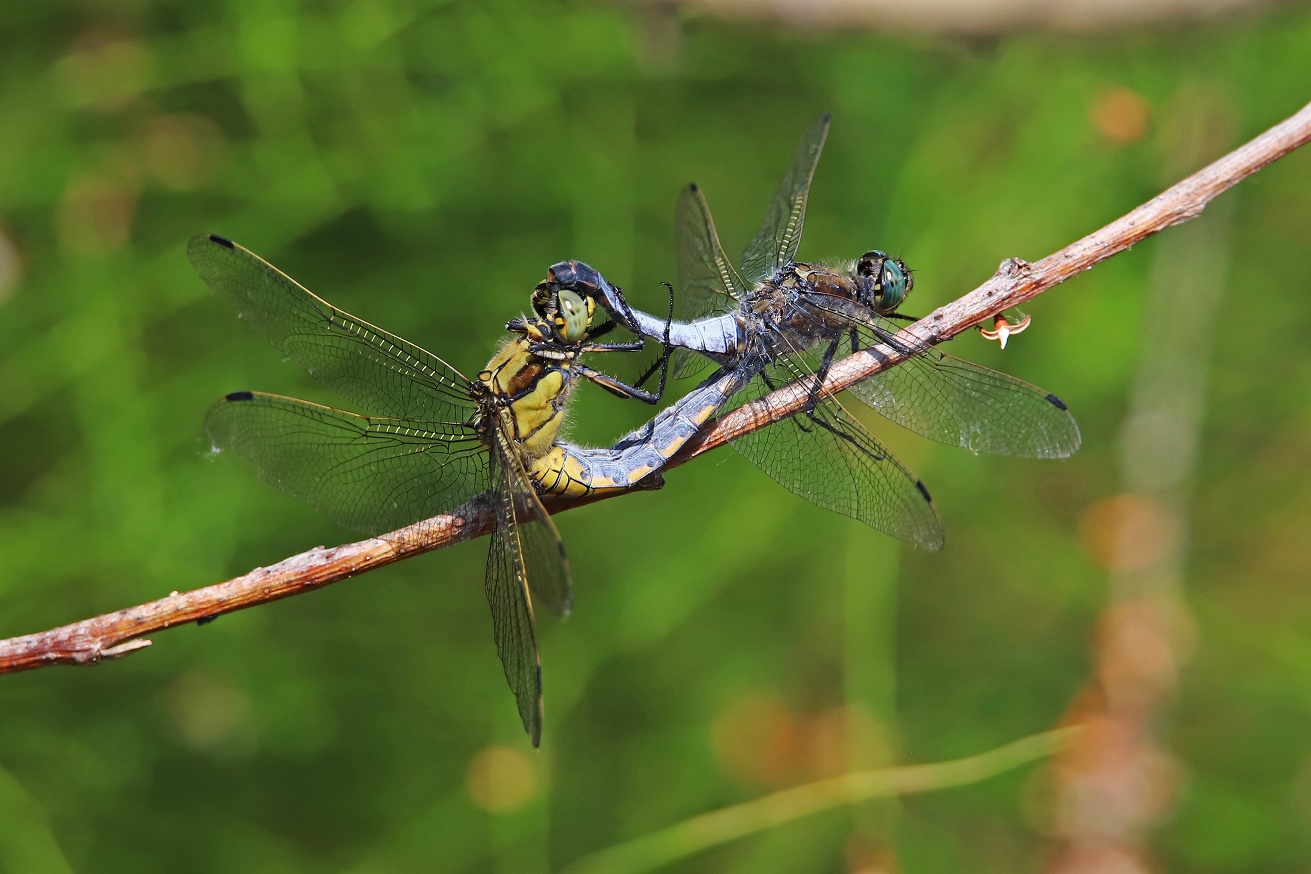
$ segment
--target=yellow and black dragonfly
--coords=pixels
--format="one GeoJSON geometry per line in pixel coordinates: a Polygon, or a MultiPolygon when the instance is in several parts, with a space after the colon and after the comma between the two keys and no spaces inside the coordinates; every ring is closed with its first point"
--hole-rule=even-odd
{"type": "MultiPolygon", "coordinates": [[[[743,404],[788,383],[812,385],[807,408],[771,426],[736,438],[731,445],[786,488],[818,505],[859,520],[900,539],[934,551],[944,543],[941,523],[925,485],[835,399],[819,389],[834,361],[860,350],[891,349],[907,357],[901,363],[849,388],[851,393],[888,419],[930,439],[980,452],[1018,457],[1065,458],[1077,451],[1081,438],[1076,421],[1056,395],[1015,378],[945,354],[928,342],[904,340],[896,323],[914,320],[897,311],[913,287],[913,276],[904,263],[876,249],[840,267],[794,261],[802,234],[810,184],[830,125],[827,114],[816,121],[805,134],[737,268],[724,252],[704,197],[696,184],[685,187],[675,213],[681,321],[661,320],[631,308],[619,290],[588,265],[575,261],[557,263],[547,273],[552,285],[598,300],[623,327],[644,336],[660,336],[683,352],[694,352],[721,365],[718,381],[743,404]]],[[[686,416],[703,421],[719,410],[687,407],[686,416]]],[[[684,355],[679,369],[696,358],[684,355]]]]}
{"type": "MultiPolygon", "coordinates": [[[[638,442],[626,453],[579,449],[557,441],[570,392],[583,377],[620,396],[655,403],[664,389],[649,393],[588,367],[580,359],[585,353],[641,350],[644,342],[596,343],[615,323],[594,324],[596,301],[565,290],[538,288],[532,298],[534,315],[506,324],[514,336],[472,380],[430,352],[330,305],[250,251],[222,237],[201,234],[189,242],[188,258],[207,285],[236,303],[241,316],[283,353],[368,416],[292,398],[256,392],[231,393],[211,407],[204,424],[216,450],[232,453],[252,465],[266,482],[314,507],[346,527],[375,534],[410,525],[485,495],[495,518],[486,571],[486,592],[492,610],[496,646],[525,728],[537,746],[542,726],[542,686],[534,616],[535,603],[563,615],[571,609],[572,586],[563,544],[540,495],[583,495],[600,490],[630,488],[644,480],[653,484],[650,450],[638,442]]],[[[673,420],[667,410],[655,424],[673,420]]]]}

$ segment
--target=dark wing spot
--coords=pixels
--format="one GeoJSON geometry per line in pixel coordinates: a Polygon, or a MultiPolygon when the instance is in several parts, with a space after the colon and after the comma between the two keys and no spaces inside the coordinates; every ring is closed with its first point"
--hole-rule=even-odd
{"type": "Polygon", "coordinates": [[[688,183],[688,190],[693,193],[699,192],[699,186],[695,183],[688,183]]]}
{"type": "Polygon", "coordinates": [[[249,391],[229,393],[224,399],[231,402],[244,401],[249,401],[253,400],[253,393],[249,391]]]}
{"type": "Polygon", "coordinates": [[[1046,399],[1052,404],[1062,411],[1067,411],[1066,405],[1056,396],[1052,394],[1048,394],[1046,399]]]}
{"type": "Polygon", "coordinates": [[[234,250],[234,244],[229,240],[219,236],[211,234],[208,238],[213,242],[230,250],[234,250]]]}
{"type": "Polygon", "coordinates": [[[196,620],[196,624],[199,626],[203,626],[212,622],[219,617],[216,613],[213,615],[203,616],[196,620]]]}
{"type": "Polygon", "coordinates": [[[917,488],[927,502],[931,503],[932,499],[930,494],[921,480],[916,480],[916,486],[917,488]]]}

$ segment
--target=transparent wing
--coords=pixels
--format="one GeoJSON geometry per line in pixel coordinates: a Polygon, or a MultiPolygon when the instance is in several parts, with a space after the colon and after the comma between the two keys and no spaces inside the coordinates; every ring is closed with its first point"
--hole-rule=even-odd
{"type": "MultiPolygon", "coordinates": [[[[895,456],[832,398],[820,398],[810,413],[803,412],[736,439],[732,445],[754,464],[793,493],[821,507],[858,520],[891,536],[929,550],[938,550],[943,544],[942,525],[926,488],[895,456]]],[[[745,402],[795,380],[815,379],[800,357],[786,356],[768,367],[746,391],[745,402]]]]}
{"type": "Polygon", "coordinates": [[[830,116],[825,113],[804,134],[792,161],[771,200],[757,233],[744,252],[742,262],[742,276],[749,285],[769,276],[792,261],[801,241],[809,187],[829,128],[830,116]]]}
{"type": "Polygon", "coordinates": [[[370,533],[381,533],[439,514],[460,504],[488,488],[487,449],[470,428],[461,424],[417,423],[391,419],[370,418],[292,398],[244,391],[227,396],[212,407],[206,417],[206,429],[215,448],[233,454],[254,467],[262,479],[282,491],[304,501],[346,527],[370,533]]]}
{"type": "Polygon", "coordinates": [[[898,327],[893,321],[870,313],[855,321],[838,354],[849,354],[855,348],[868,348],[883,344],[915,352],[915,356],[850,388],[851,393],[893,422],[931,440],[993,455],[1034,458],[1064,458],[1073,455],[1082,443],[1078,424],[1060,399],[1045,390],[1008,375],[946,354],[933,347],[917,344],[912,349],[902,340],[894,340],[898,327]]]}
{"type": "Polygon", "coordinates": [[[496,645],[508,683],[515,696],[521,720],[535,747],[540,743],[542,720],[542,692],[540,657],[536,636],[532,594],[567,609],[570,578],[563,545],[555,528],[532,487],[510,442],[500,435],[493,455],[492,474],[496,484],[491,496],[495,514],[495,525],[488,557],[486,591],[493,618],[496,645]]]}
{"type": "Polygon", "coordinates": [[[680,320],[691,321],[708,315],[734,311],[746,287],[722,248],[707,204],[699,188],[693,183],[683,189],[677,205],[675,219],[678,277],[677,315],[680,320]]]}
{"type": "Polygon", "coordinates": [[[572,585],[564,546],[557,529],[541,501],[510,436],[513,428],[512,415],[508,410],[502,410],[502,431],[498,435],[501,480],[495,484],[503,491],[514,496],[515,516],[519,526],[519,536],[526,567],[530,572],[527,577],[529,589],[536,600],[558,615],[568,615],[572,608],[572,585]]]}
{"type": "MultiPolygon", "coordinates": [[[[677,290],[676,315],[683,322],[737,310],[739,299],[746,293],[746,286],[726,255],[718,238],[709,208],[698,186],[690,184],[683,191],[677,204],[675,221],[679,286],[677,290]]],[[[673,353],[673,370],[676,377],[690,376],[707,368],[710,362],[698,353],[678,347],[673,353]]]]}
{"type": "Polygon", "coordinates": [[[278,349],[344,398],[375,415],[424,421],[461,421],[471,406],[468,379],[436,356],[403,339],[364,322],[322,300],[265,261],[239,245],[213,235],[199,235],[190,241],[187,257],[208,286],[236,301],[240,314],[278,349]]]}

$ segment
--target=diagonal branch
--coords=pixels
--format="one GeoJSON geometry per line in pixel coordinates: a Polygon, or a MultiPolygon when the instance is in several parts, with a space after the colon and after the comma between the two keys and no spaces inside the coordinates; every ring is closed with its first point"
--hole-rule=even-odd
{"type": "MultiPolygon", "coordinates": [[[[151,645],[142,635],[309,591],[408,557],[452,545],[490,532],[492,521],[490,508],[477,499],[449,513],[390,533],[328,549],[316,548],[228,581],[46,631],[0,641],[0,674],[57,664],[87,665],[126,655],[151,645]]],[[[1033,297],[1162,230],[1196,217],[1215,196],[1311,140],[1311,109],[1310,105],[1115,221],[1034,264],[1008,258],[987,282],[908,327],[900,336],[908,341],[852,354],[833,366],[823,388],[835,393],[900,362],[912,337],[921,342],[943,341],[1033,297]]],[[[715,420],[667,464],[671,468],[801,410],[808,400],[808,386],[786,386],[715,420]]],[[[582,499],[548,501],[553,513],[614,496],[610,493],[582,499]]]]}

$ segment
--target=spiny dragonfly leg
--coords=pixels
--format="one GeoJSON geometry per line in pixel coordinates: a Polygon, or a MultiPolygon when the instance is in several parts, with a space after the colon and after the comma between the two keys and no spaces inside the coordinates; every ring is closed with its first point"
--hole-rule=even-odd
{"type": "MultiPolygon", "coordinates": [[[[916,340],[914,346],[908,345],[896,339],[896,334],[877,329],[872,331],[880,343],[887,345],[894,349],[898,354],[909,357],[923,352],[932,344],[916,340]]],[[[918,317],[895,312],[883,315],[886,319],[899,321],[908,324],[919,321],[918,317]]]]}
{"type": "MultiPolygon", "coordinates": [[[[806,433],[810,433],[812,429],[801,418],[802,412],[789,417],[789,418],[799,429],[806,433]]],[[[779,386],[767,374],[761,373],[760,378],[767,388],[772,392],[777,390],[779,386]]],[[[803,412],[806,418],[814,421],[813,409],[804,411],[803,412]]]]}
{"type": "MultiPolygon", "coordinates": [[[[640,337],[633,340],[614,343],[597,343],[589,342],[581,346],[581,353],[631,352],[642,351],[645,347],[644,339],[640,337]]],[[[607,335],[620,326],[613,320],[607,317],[606,321],[588,330],[588,339],[592,340],[607,335]]]]}
{"type": "Polygon", "coordinates": [[[830,369],[840,342],[838,337],[830,342],[825,351],[819,368],[812,383],[807,402],[804,410],[808,415],[812,414],[819,400],[823,383],[830,369]]]}
{"type": "MultiPolygon", "coordinates": [[[[669,290],[669,309],[662,343],[663,349],[661,355],[652,365],[635,383],[639,387],[645,384],[658,369],[661,374],[655,396],[658,398],[662,397],[667,383],[668,370],[673,348],[670,341],[670,333],[674,310],[674,296],[673,286],[667,282],[662,284],[669,290]]],[[[654,433],[655,419],[648,421],[641,431],[641,436],[636,438],[641,441],[648,441],[654,433]]]]}
{"type": "Polygon", "coordinates": [[[810,421],[832,434],[839,439],[845,441],[856,448],[860,452],[869,456],[876,461],[882,461],[889,457],[885,454],[872,452],[855,439],[847,431],[821,419],[812,416],[810,421]]]}
{"type": "Polygon", "coordinates": [[[658,369],[660,373],[659,386],[657,390],[657,395],[662,397],[666,384],[669,364],[672,354],[671,333],[674,314],[674,289],[671,283],[663,282],[669,293],[669,301],[668,312],[662,342],[663,351],[660,357],[636,382],[636,386],[642,386],[658,369]]]}
{"type": "Polygon", "coordinates": [[[617,324],[608,317],[606,321],[589,329],[588,334],[589,338],[594,339],[601,337],[608,334],[616,328],[617,324]]]}
{"type": "Polygon", "coordinates": [[[649,404],[655,404],[659,402],[661,395],[652,393],[627,384],[616,378],[578,362],[575,366],[579,374],[621,398],[639,400],[649,404]]]}
{"type": "Polygon", "coordinates": [[[581,352],[586,353],[627,352],[635,352],[642,351],[645,347],[644,341],[639,340],[616,343],[602,344],[587,344],[582,347],[581,352]]]}

